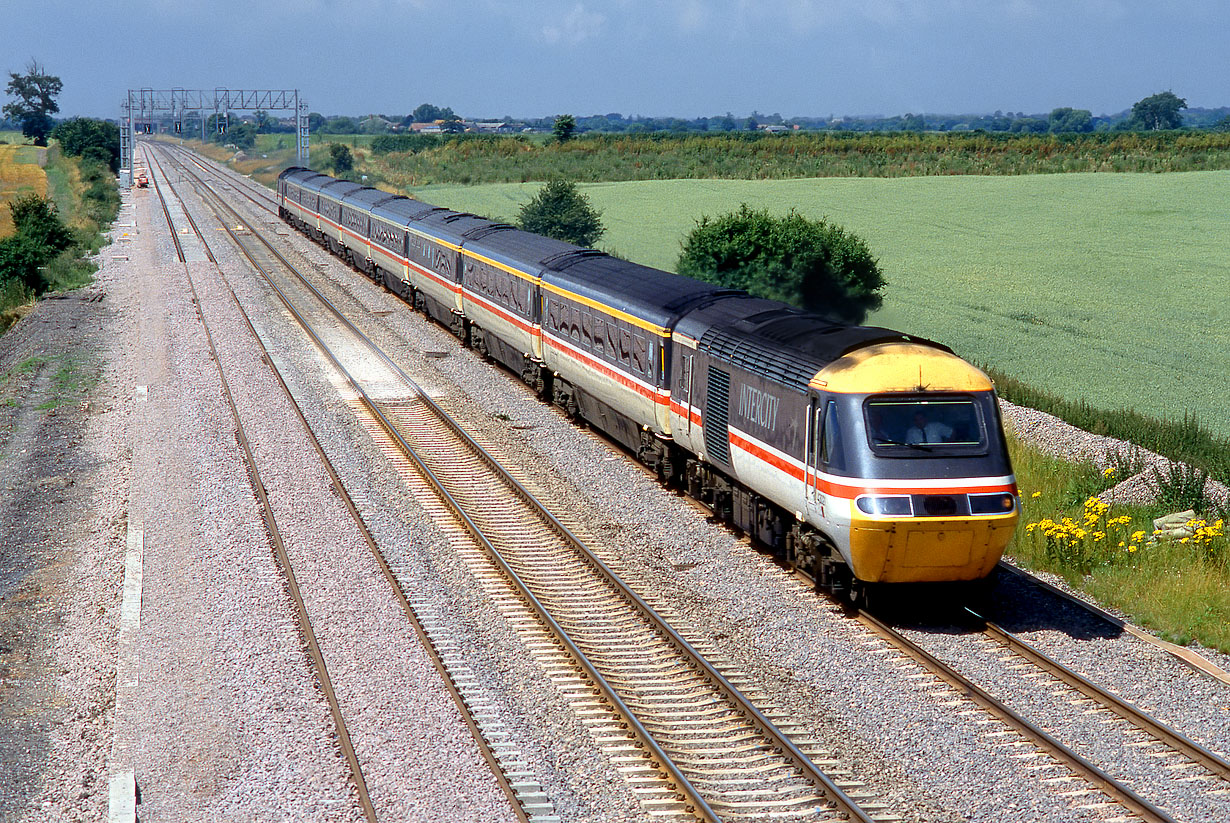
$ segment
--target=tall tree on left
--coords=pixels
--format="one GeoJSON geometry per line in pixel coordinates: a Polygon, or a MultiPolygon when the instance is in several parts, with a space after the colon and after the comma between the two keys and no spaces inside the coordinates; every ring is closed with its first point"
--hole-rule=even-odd
{"type": "Polygon", "coordinates": [[[35,145],[46,146],[48,136],[55,124],[51,116],[60,111],[55,99],[62,90],[62,83],[59,77],[47,74],[45,68],[37,63],[36,59],[31,59],[24,74],[10,72],[10,79],[6,90],[9,96],[16,98],[3,106],[3,114],[21,121],[23,134],[34,140],[35,145]]]}

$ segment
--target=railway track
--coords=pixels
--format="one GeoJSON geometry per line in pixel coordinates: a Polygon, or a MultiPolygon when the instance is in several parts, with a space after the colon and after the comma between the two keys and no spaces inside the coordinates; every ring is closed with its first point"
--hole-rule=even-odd
{"type": "Polygon", "coordinates": [[[891,819],[855,781],[822,773],[815,762],[829,759],[819,744],[797,728],[793,740],[634,592],[562,522],[461,428],[295,270],[286,260],[197,178],[201,192],[228,225],[239,225],[231,234],[320,348],[346,378],[380,442],[405,460],[407,481],[426,482],[481,549],[463,557],[479,579],[506,586],[503,607],[527,613],[521,629],[541,635],[530,648],[587,725],[598,744],[619,764],[646,812],[665,819],[760,820],[767,813],[780,820],[891,819]]]}
{"type": "Polygon", "coordinates": [[[965,702],[970,702],[1000,726],[998,733],[1008,736],[1007,743],[1030,747],[1025,756],[1044,756],[1050,759],[1038,767],[1046,770],[1044,780],[1063,781],[1076,777],[1103,796],[1103,801],[1094,800],[1092,805],[1119,804],[1137,819],[1153,823],[1175,823],[1171,817],[1127,786],[1082,757],[1040,727],[1027,719],[961,673],[886,623],[867,612],[859,612],[854,618],[903,655],[913,660],[952,690],[950,695],[940,695],[953,698],[954,708],[965,702]]]}
{"type": "Polygon", "coordinates": [[[179,262],[184,264],[184,275],[192,295],[198,318],[204,330],[211,356],[216,368],[237,435],[252,486],[258,500],[278,564],[295,607],[298,626],[305,641],[316,676],[329,708],[338,736],[338,744],[346,761],[363,815],[369,823],[376,823],[377,817],[349,732],[292,565],[286,550],[273,508],[266,494],[260,471],[217,349],[210,326],[201,309],[199,296],[172,211],[177,211],[181,216],[180,229],[189,232],[199,243],[210,263],[216,264],[216,260],[202,232],[175,191],[153,153],[147,149],[146,153],[156,193],[173,240],[179,262]],[[159,182],[161,176],[178,208],[174,208],[159,182]]]}

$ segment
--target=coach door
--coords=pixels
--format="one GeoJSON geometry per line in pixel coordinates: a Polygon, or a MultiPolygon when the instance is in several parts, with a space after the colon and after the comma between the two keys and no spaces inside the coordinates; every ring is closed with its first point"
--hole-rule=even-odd
{"type": "Polygon", "coordinates": [[[804,482],[805,484],[805,505],[809,514],[818,513],[818,469],[821,451],[823,418],[824,408],[821,400],[814,396],[810,398],[807,410],[804,482]]]}
{"type": "Polygon", "coordinates": [[[690,438],[692,434],[692,422],[693,418],[692,405],[694,377],[694,353],[685,353],[682,357],[680,380],[680,388],[686,421],[685,430],[690,438]]]}

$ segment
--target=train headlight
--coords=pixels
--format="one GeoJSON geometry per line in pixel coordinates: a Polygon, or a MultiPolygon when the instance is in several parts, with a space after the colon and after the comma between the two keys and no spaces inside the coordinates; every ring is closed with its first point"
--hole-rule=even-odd
{"type": "Polygon", "coordinates": [[[1007,514],[1013,511],[1016,505],[1015,495],[1008,493],[995,493],[991,494],[968,494],[970,513],[974,515],[988,515],[1007,514]]]}
{"type": "Polygon", "coordinates": [[[913,516],[913,510],[911,497],[907,495],[877,496],[868,495],[859,497],[856,502],[857,507],[865,514],[887,516],[913,516]]]}

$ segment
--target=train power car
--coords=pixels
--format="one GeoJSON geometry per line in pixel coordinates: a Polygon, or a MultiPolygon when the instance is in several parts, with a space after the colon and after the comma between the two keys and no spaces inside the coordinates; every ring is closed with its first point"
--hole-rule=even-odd
{"type": "Polygon", "coordinates": [[[1019,503],[992,384],[986,375],[939,344],[886,329],[839,324],[778,302],[754,297],[517,230],[513,227],[292,167],[280,176],[278,192],[282,217],[458,335],[462,341],[511,370],[548,400],[624,444],[665,481],[685,489],[730,523],[830,588],[858,595],[869,585],[977,581],[990,576],[1018,522],[1019,503]]]}

